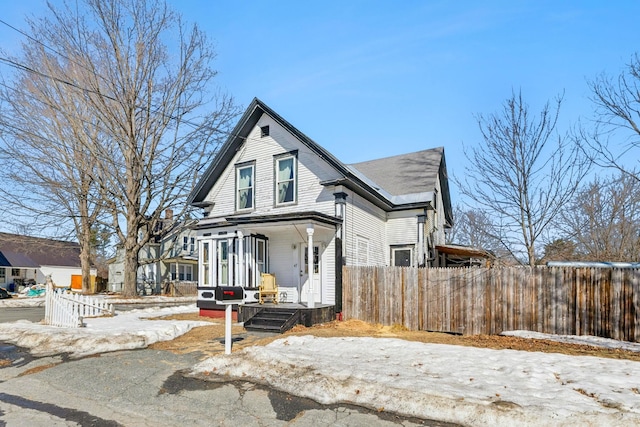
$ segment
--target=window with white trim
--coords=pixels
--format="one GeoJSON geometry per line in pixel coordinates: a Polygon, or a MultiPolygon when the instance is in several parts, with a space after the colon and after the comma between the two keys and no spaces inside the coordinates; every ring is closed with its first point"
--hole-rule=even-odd
{"type": "Polygon", "coordinates": [[[227,240],[218,240],[217,265],[218,276],[217,279],[217,286],[225,285],[229,285],[229,245],[227,240]]]}
{"type": "Polygon", "coordinates": [[[179,264],[178,269],[178,279],[182,281],[192,281],[193,277],[192,270],[192,265],[188,264],[179,264]]]}
{"type": "Polygon", "coordinates": [[[246,210],[254,208],[254,200],[255,196],[254,191],[254,175],[255,169],[253,164],[242,166],[236,167],[236,210],[246,210]]]}
{"type": "Polygon", "coordinates": [[[266,240],[260,239],[256,239],[256,244],[255,257],[258,274],[265,273],[267,272],[266,265],[267,258],[266,245],[266,240]]]}
{"type": "Polygon", "coordinates": [[[297,159],[295,155],[288,155],[276,158],[275,164],[276,186],[276,205],[295,203],[297,200],[297,185],[296,181],[297,175],[297,159]]]}
{"type": "Polygon", "coordinates": [[[183,239],[183,251],[193,253],[195,250],[195,238],[193,237],[184,236],[183,239]]]}
{"type": "Polygon", "coordinates": [[[356,255],[355,259],[356,263],[356,266],[365,266],[369,265],[369,239],[365,238],[361,236],[356,236],[356,255]]]}
{"type": "Polygon", "coordinates": [[[392,266],[408,267],[412,266],[413,262],[413,246],[400,246],[398,247],[391,247],[392,266]]]}
{"type": "Polygon", "coordinates": [[[202,242],[201,245],[200,255],[201,265],[201,278],[203,286],[210,286],[210,273],[211,269],[210,256],[210,242],[202,242]]]}

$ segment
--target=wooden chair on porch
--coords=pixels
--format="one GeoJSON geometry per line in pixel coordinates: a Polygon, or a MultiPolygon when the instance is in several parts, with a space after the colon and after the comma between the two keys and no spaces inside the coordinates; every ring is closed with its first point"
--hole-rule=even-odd
{"type": "Polygon", "coordinates": [[[278,287],[276,283],[276,279],[274,274],[261,273],[261,283],[259,287],[259,303],[263,305],[265,298],[263,297],[271,298],[271,300],[274,304],[278,304],[278,287]]]}

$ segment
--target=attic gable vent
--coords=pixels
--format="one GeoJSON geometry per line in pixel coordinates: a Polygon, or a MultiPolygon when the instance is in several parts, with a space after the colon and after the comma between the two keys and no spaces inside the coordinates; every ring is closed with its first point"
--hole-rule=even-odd
{"type": "Polygon", "coordinates": [[[267,125],[268,126],[263,126],[260,128],[261,132],[261,137],[264,137],[269,136],[269,126],[267,125]]]}

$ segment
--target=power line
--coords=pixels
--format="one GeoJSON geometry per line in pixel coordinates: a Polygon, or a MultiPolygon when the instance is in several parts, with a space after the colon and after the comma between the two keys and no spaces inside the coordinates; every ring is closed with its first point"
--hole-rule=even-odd
{"type": "MultiPolygon", "coordinates": [[[[10,58],[0,56],[0,61],[12,67],[22,71],[33,73],[42,77],[50,79],[77,89],[81,91],[94,94],[119,104],[123,104],[120,100],[97,90],[82,87],[75,83],[55,76],[50,75],[18,62],[10,58]]],[[[1,19],[0,23],[26,37],[30,40],[40,45],[71,63],[75,64],[104,81],[108,81],[106,78],[90,69],[83,64],[72,59],[41,41],[1,19]]],[[[161,107],[152,105],[150,107],[134,105],[135,109],[142,110],[150,114],[159,114],[165,118],[177,122],[179,121],[195,129],[208,128],[206,124],[199,124],[195,123],[190,120],[183,119],[180,115],[173,115],[167,114],[161,111],[161,107]]],[[[213,130],[224,133],[226,132],[214,127],[213,130]]]]}

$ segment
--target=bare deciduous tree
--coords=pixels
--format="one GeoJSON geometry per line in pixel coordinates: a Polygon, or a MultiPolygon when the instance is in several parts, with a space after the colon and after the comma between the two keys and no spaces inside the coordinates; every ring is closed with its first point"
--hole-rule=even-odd
{"type": "Polygon", "coordinates": [[[604,167],[614,168],[639,180],[638,167],[640,160],[640,57],[635,53],[625,70],[616,79],[603,74],[589,84],[593,94],[592,99],[596,107],[596,127],[594,133],[589,138],[585,138],[593,149],[592,158],[595,163],[604,167]]]}
{"type": "Polygon", "coordinates": [[[588,164],[581,150],[568,138],[556,134],[556,126],[562,99],[558,97],[553,108],[546,104],[537,118],[532,116],[520,93],[514,94],[505,102],[502,112],[487,117],[479,116],[478,121],[484,144],[464,151],[471,165],[465,169],[465,178],[456,180],[461,192],[483,210],[491,220],[497,237],[516,258],[521,259],[522,252],[529,265],[536,265],[536,245],[550,225],[552,221],[571,198],[588,169],[588,164]]]}
{"type": "Polygon", "coordinates": [[[490,251],[495,257],[495,262],[505,264],[512,264],[516,263],[512,255],[505,247],[505,243],[501,241],[497,231],[494,229],[494,225],[489,216],[484,211],[477,209],[465,208],[461,205],[457,205],[454,210],[455,224],[448,236],[450,243],[456,243],[490,251]]]}
{"type": "Polygon", "coordinates": [[[83,292],[90,292],[91,244],[91,230],[97,223],[103,211],[102,204],[97,198],[97,188],[92,169],[96,162],[89,147],[102,143],[104,137],[96,126],[91,113],[78,92],[71,92],[66,82],[74,78],[75,64],[68,60],[62,60],[48,52],[44,45],[30,38],[23,46],[23,57],[12,60],[13,64],[32,64],[29,68],[19,67],[11,85],[4,82],[0,87],[0,101],[2,108],[0,119],[0,129],[3,143],[0,147],[0,153],[4,166],[0,173],[7,185],[5,190],[12,205],[11,217],[33,233],[45,232],[52,237],[77,239],[79,243],[83,292]]]}
{"type": "Polygon", "coordinates": [[[635,173],[622,172],[617,176],[603,180],[597,178],[580,189],[572,202],[562,214],[559,228],[563,230],[566,236],[576,243],[576,249],[583,260],[592,261],[603,261],[636,262],[640,260],[640,182],[635,177],[635,173]]]}
{"type": "MultiPolygon", "coordinates": [[[[84,125],[81,130],[95,132],[96,138],[84,140],[72,134],[73,143],[82,146],[77,151],[87,155],[81,162],[90,167],[89,178],[96,191],[96,206],[102,207],[110,216],[110,225],[124,252],[124,295],[135,295],[139,252],[155,236],[165,209],[172,209],[178,219],[187,207],[184,202],[203,166],[209,163],[237,111],[231,97],[210,88],[216,73],[210,66],[216,54],[196,25],[188,29],[163,0],[85,0],[75,4],[65,4],[60,10],[49,3],[49,16],[31,23],[31,32],[46,49],[52,61],[59,61],[69,73],[65,78],[60,78],[34,64],[29,63],[28,71],[34,70],[53,86],[66,87],[64,95],[79,107],[83,119],[73,118],[84,125]]],[[[41,103],[55,105],[50,98],[41,103]]]]}
{"type": "Polygon", "coordinates": [[[569,239],[561,238],[557,238],[544,245],[544,256],[542,260],[543,262],[554,261],[574,261],[583,260],[579,253],[577,251],[577,246],[575,242],[569,239]]]}

